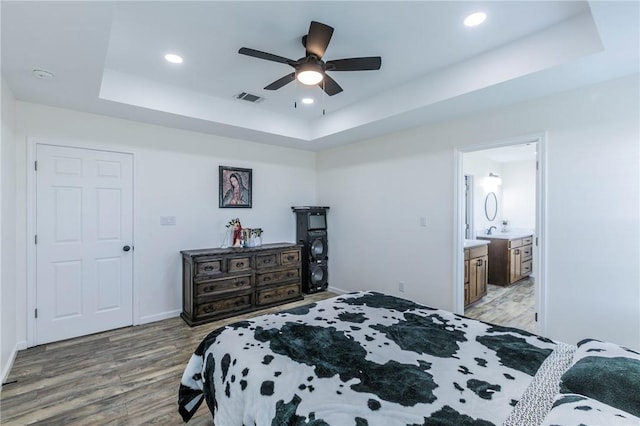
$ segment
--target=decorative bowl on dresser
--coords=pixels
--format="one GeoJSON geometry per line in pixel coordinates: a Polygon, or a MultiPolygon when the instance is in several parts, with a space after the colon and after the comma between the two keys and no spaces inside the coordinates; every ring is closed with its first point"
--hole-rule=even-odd
{"type": "Polygon", "coordinates": [[[273,243],[251,248],[220,248],[189,250],[182,251],[183,285],[183,304],[181,316],[190,326],[202,324],[210,321],[293,301],[302,299],[301,284],[301,246],[290,243],[273,243]]]}

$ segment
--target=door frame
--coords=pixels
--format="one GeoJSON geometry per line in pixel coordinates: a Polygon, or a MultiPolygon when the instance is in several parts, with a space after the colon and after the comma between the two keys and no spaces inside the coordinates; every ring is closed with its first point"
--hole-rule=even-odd
{"type": "Polygon", "coordinates": [[[546,254],[546,234],[547,212],[546,204],[547,182],[546,172],[547,150],[547,131],[527,135],[454,149],[454,242],[453,246],[454,270],[454,289],[453,300],[454,312],[464,314],[464,248],[463,244],[465,237],[462,231],[464,224],[464,180],[463,159],[464,153],[527,143],[537,143],[536,204],[536,228],[534,238],[534,253],[533,271],[535,278],[535,310],[537,314],[537,322],[535,322],[535,332],[543,336],[547,334],[546,312],[547,298],[546,285],[547,281],[546,254]]]}
{"type": "MultiPolygon", "coordinates": [[[[136,224],[138,215],[136,197],[135,165],[136,161],[135,153],[111,146],[100,145],[82,141],[63,140],[35,137],[27,137],[26,150],[26,168],[27,172],[26,203],[26,276],[27,286],[26,290],[27,342],[27,347],[32,347],[36,345],[36,325],[35,312],[37,299],[36,294],[37,290],[36,273],[37,264],[35,239],[36,233],[36,200],[37,180],[35,166],[37,145],[48,145],[66,148],[71,148],[127,154],[132,156],[132,246],[135,246],[135,240],[136,224]]],[[[132,325],[139,325],[139,291],[136,278],[135,253],[132,253],[132,325]]]]}

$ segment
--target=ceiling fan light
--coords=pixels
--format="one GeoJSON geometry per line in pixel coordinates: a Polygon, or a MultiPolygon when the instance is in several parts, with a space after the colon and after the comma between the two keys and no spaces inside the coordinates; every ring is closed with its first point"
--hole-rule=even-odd
{"type": "Polygon", "coordinates": [[[305,64],[298,69],[296,73],[296,77],[302,84],[309,85],[315,85],[319,83],[323,80],[322,67],[318,64],[305,64]]]}
{"type": "Polygon", "coordinates": [[[302,71],[297,74],[297,78],[302,84],[309,85],[315,85],[321,82],[323,78],[322,74],[320,72],[312,70],[308,70],[306,71],[302,71]]]}

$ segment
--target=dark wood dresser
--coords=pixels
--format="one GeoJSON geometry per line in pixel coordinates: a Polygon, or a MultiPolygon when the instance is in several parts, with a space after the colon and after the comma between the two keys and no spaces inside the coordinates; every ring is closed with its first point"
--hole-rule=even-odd
{"type": "Polygon", "coordinates": [[[301,246],[290,243],[274,243],[251,248],[224,248],[189,250],[181,251],[183,270],[183,304],[181,316],[190,326],[198,325],[214,320],[260,309],[296,300],[302,299],[301,286],[301,246]]]}

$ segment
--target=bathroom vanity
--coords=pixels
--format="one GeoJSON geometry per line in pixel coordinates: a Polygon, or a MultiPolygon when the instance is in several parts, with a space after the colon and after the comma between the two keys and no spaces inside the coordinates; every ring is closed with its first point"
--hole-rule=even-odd
{"type": "Polygon", "coordinates": [[[509,285],[529,276],[532,271],[532,246],[533,238],[532,234],[526,233],[498,233],[489,235],[478,235],[478,239],[491,241],[488,248],[488,259],[489,263],[488,274],[488,282],[492,284],[501,285],[509,285]]]}
{"type": "Polygon", "coordinates": [[[488,262],[488,251],[487,246],[490,245],[490,241],[476,240],[465,240],[464,245],[464,305],[465,307],[479,300],[487,294],[487,286],[488,276],[487,272],[488,262]]]}

